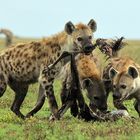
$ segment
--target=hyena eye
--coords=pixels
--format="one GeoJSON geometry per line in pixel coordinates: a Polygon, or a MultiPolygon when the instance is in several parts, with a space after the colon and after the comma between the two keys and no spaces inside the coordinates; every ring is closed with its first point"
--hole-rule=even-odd
{"type": "Polygon", "coordinates": [[[83,38],[79,37],[77,39],[79,42],[83,40],[83,38]]]}
{"type": "Polygon", "coordinates": [[[126,85],[122,85],[120,86],[122,89],[126,89],[126,85]]]}
{"type": "Polygon", "coordinates": [[[89,36],[89,39],[92,39],[92,36],[89,36]]]}

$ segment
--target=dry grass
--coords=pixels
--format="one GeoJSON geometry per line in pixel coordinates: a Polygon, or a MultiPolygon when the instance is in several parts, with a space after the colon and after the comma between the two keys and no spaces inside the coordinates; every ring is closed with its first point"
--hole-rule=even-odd
{"type": "MultiPolygon", "coordinates": [[[[104,139],[115,140],[122,139],[126,140],[133,139],[140,139],[140,124],[139,126],[140,120],[138,116],[133,107],[133,101],[128,101],[125,103],[128,108],[131,115],[136,117],[138,119],[121,119],[115,122],[85,122],[76,118],[72,117],[68,111],[61,120],[52,123],[47,120],[50,114],[48,107],[47,101],[41,110],[32,118],[28,119],[24,121],[18,118],[10,111],[10,107],[12,103],[14,96],[13,91],[8,88],[4,95],[0,100],[0,139],[5,140],[9,139],[12,140],[17,140],[15,139],[22,140],[26,139],[33,140],[41,140],[45,139],[52,140],[60,139],[81,140],[95,139],[97,140],[104,139]]],[[[121,54],[130,56],[136,60],[140,64],[140,40],[131,41],[127,41],[128,45],[121,51],[121,54]]],[[[29,92],[23,104],[22,111],[25,115],[29,110],[31,110],[34,105],[36,101],[37,97],[36,91],[38,90],[38,85],[36,84],[30,86],[29,92]]],[[[61,87],[59,81],[55,81],[55,93],[60,106],[59,92],[61,87]]],[[[108,103],[109,109],[114,109],[112,102],[112,97],[110,96],[108,103]]],[[[31,39],[22,40],[21,38],[20,40],[16,40],[16,42],[26,42],[31,39]]],[[[0,39],[1,48],[4,48],[4,42],[0,39]]]]}

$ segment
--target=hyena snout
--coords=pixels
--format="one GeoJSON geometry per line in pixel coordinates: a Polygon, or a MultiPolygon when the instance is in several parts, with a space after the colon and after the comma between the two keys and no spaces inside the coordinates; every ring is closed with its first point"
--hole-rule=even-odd
{"type": "Polygon", "coordinates": [[[113,95],[113,99],[117,100],[121,99],[121,94],[118,92],[114,92],[113,95]]]}
{"type": "Polygon", "coordinates": [[[90,102],[90,106],[94,108],[95,107],[101,111],[103,111],[101,112],[107,111],[107,100],[105,99],[101,99],[98,97],[94,97],[94,101],[92,102],[90,102]]]}
{"type": "Polygon", "coordinates": [[[99,106],[99,110],[103,112],[106,111],[107,111],[107,103],[103,103],[99,106]]]}
{"type": "Polygon", "coordinates": [[[91,53],[95,48],[96,47],[92,44],[87,44],[89,45],[85,45],[83,49],[84,53],[91,53]]]}

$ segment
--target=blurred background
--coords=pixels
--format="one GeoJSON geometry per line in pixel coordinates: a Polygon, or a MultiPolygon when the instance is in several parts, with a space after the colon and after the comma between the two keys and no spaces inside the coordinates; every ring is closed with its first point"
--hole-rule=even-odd
{"type": "Polygon", "coordinates": [[[92,18],[96,20],[98,27],[97,31],[95,34],[96,39],[99,37],[110,38],[123,36],[128,39],[140,39],[140,14],[139,16],[140,10],[140,0],[85,0],[87,1],[81,0],[69,0],[71,1],[62,0],[56,1],[58,0],[0,0],[0,28],[4,28],[8,29],[12,31],[14,35],[22,37],[26,37],[39,38],[51,35],[63,30],[65,23],[71,20],[74,24],[80,22],[87,23],[92,18]]]}

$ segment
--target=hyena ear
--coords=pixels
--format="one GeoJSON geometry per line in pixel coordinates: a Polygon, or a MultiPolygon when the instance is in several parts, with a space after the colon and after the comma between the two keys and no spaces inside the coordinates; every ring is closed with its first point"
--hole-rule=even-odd
{"type": "Polygon", "coordinates": [[[133,78],[137,78],[139,74],[137,69],[135,67],[131,66],[128,68],[128,74],[133,78]]]}
{"type": "Polygon", "coordinates": [[[65,32],[69,34],[69,35],[72,34],[72,33],[75,29],[75,27],[71,21],[70,21],[66,23],[65,26],[65,32]]]}
{"type": "Polygon", "coordinates": [[[90,85],[92,81],[88,78],[86,80],[85,78],[82,82],[82,88],[85,89],[86,87],[90,87],[88,86],[90,85]]]}
{"type": "Polygon", "coordinates": [[[97,29],[97,25],[95,21],[96,20],[91,19],[88,24],[88,25],[93,32],[95,32],[97,29]]]}
{"type": "Polygon", "coordinates": [[[117,70],[116,70],[112,67],[109,71],[109,78],[112,79],[115,77],[118,72],[117,70]]]}

